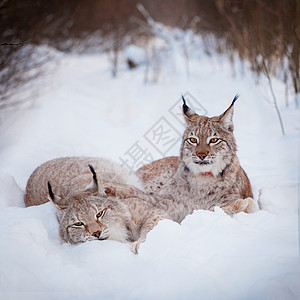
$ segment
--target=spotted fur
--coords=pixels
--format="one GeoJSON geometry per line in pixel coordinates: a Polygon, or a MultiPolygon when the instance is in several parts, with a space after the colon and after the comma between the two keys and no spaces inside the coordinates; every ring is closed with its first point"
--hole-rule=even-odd
{"type": "Polygon", "coordinates": [[[232,119],[233,115],[233,105],[237,98],[236,96],[231,105],[224,113],[219,116],[211,117],[201,116],[197,114],[188,107],[184,101],[183,114],[187,123],[187,127],[183,135],[182,140],[179,157],[167,157],[144,166],[137,171],[143,182],[146,193],[152,197],[151,202],[156,205],[167,211],[171,218],[180,223],[185,217],[196,209],[206,209],[211,210],[216,206],[222,207],[224,211],[231,215],[239,211],[253,212],[258,210],[258,205],[253,199],[250,183],[246,173],[240,165],[236,152],[237,148],[235,139],[233,133],[234,128],[232,119]]]}
{"type": "MultiPolygon", "coordinates": [[[[138,179],[133,175],[128,176],[126,170],[107,160],[92,158],[76,157],[78,158],[61,158],[49,161],[38,167],[29,178],[26,189],[25,200],[27,206],[40,205],[50,200],[56,208],[60,236],[63,241],[73,244],[94,240],[104,240],[109,239],[124,242],[132,243],[131,249],[136,254],[140,245],[146,238],[147,233],[161,220],[169,217],[165,212],[155,207],[151,204],[136,197],[131,198],[131,189],[138,189],[130,184],[140,185],[138,179]],[[110,192],[115,185],[122,186],[119,193],[122,198],[118,197],[110,192]],[[103,181],[99,179],[97,174],[101,174],[103,181]]],[[[143,197],[143,192],[139,190],[143,197]]]]}

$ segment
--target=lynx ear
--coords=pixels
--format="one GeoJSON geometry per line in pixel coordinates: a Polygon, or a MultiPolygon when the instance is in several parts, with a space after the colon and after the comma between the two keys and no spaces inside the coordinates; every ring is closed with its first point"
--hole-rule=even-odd
{"type": "Polygon", "coordinates": [[[60,205],[59,202],[61,199],[59,196],[54,195],[50,182],[48,182],[48,199],[57,209],[61,210],[66,208],[66,206],[60,205]]]}
{"type": "Polygon", "coordinates": [[[239,97],[239,95],[235,95],[235,96],[231,104],[227,110],[222,114],[218,117],[220,117],[220,121],[223,126],[226,130],[228,130],[232,132],[234,130],[233,119],[234,108],[234,104],[239,97]]]}
{"type": "Polygon", "coordinates": [[[194,122],[196,117],[199,115],[197,114],[190,108],[186,105],[186,100],[185,100],[183,95],[182,94],[183,105],[182,107],[183,115],[185,119],[185,120],[188,125],[194,122]]]}
{"type": "Polygon", "coordinates": [[[93,178],[91,183],[87,186],[85,190],[92,190],[96,192],[98,191],[98,193],[102,196],[106,196],[105,189],[100,180],[92,165],[89,164],[89,166],[90,170],[93,175],[93,178]]]}

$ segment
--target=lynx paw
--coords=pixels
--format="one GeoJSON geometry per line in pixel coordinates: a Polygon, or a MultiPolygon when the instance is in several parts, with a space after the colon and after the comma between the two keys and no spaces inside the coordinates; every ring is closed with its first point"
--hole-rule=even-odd
{"type": "Polygon", "coordinates": [[[145,241],[145,239],[140,239],[136,241],[131,244],[131,250],[134,254],[138,254],[138,251],[141,243],[145,241]]]}
{"type": "Polygon", "coordinates": [[[247,207],[249,202],[247,197],[247,199],[239,199],[221,208],[224,210],[225,214],[226,213],[231,216],[236,213],[244,211],[247,207]]]}
{"type": "Polygon", "coordinates": [[[249,197],[245,199],[239,199],[221,208],[225,211],[224,212],[232,216],[234,214],[241,212],[249,213],[253,213],[259,210],[259,207],[256,201],[253,199],[249,197]]]}
{"type": "Polygon", "coordinates": [[[248,200],[248,205],[244,211],[244,212],[249,213],[253,213],[259,210],[259,208],[258,204],[255,200],[251,198],[247,198],[248,200]]]}
{"type": "Polygon", "coordinates": [[[131,246],[131,250],[134,254],[138,254],[138,250],[140,246],[140,242],[138,241],[134,242],[133,242],[131,246]]]}

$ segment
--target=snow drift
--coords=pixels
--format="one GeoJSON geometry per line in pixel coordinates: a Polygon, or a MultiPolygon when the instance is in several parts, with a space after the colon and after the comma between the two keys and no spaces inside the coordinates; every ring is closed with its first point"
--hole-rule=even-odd
{"type": "MultiPolygon", "coordinates": [[[[186,79],[185,66],[166,63],[157,84],[143,84],[144,72],[142,67],[129,72],[123,62],[118,79],[111,79],[109,61],[105,55],[93,55],[83,56],[69,55],[62,57],[60,67],[48,84],[51,88],[42,91],[26,109],[4,117],[0,132],[0,218],[1,222],[0,239],[0,299],[277,299],[297,299],[300,295],[299,245],[298,241],[297,162],[297,144],[299,140],[299,112],[283,106],[284,86],[276,80],[274,87],[279,99],[287,134],[282,136],[273,106],[265,99],[271,99],[266,81],[256,85],[249,70],[243,77],[232,77],[231,67],[225,58],[216,55],[209,58],[203,54],[191,59],[190,68],[191,79],[186,79]],[[184,126],[180,121],[180,94],[187,92],[206,110],[210,116],[220,114],[228,105],[237,91],[241,96],[235,107],[235,131],[241,164],[247,172],[252,183],[255,197],[262,209],[254,214],[240,213],[231,218],[217,208],[214,212],[199,210],[188,216],[180,225],[169,220],[162,221],[148,235],[137,256],[131,253],[128,245],[112,241],[90,242],[75,246],[64,244],[59,239],[57,223],[54,210],[50,203],[36,207],[24,208],[23,196],[26,182],[35,167],[47,160],[58,157],[84,155],[106,157],[120,163],[128,158],[129,149],[137,143],[152,159],[161,158],[161,151],[145,138],[146,133],[163,117],[173,128],[175,137],[183,132],[184,126]]],[[[174,144],[164,155],[178,155],[180,139],[175,138],[174,144]]],[[[139,164],[131,164],[134,169],[139,164]]]]}

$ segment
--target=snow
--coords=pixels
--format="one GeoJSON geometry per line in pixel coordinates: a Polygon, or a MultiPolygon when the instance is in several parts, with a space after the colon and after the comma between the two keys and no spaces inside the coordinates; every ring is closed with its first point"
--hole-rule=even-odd
{"type": "Polygon", "coordinates": [[[142,48],[135,45],[130,45],[126,47],[124,51],[125,53],[126,58],[136,63],[137,65],[142,64],[146,62],[146,53],[145,49],[142,48]]]}
{"type": "MultiPolygon", "coordinates": [[[[232,67],[224,57],[216,54],[209,57],[199,51],[196,58],[190,57],[189,65],[191,77],[187,78],[184,64],[166,61],[157,82],[144,84],[144,69],[127,70],[125,57],[120,67],[119,78],[111,78],[111,69],[108,57],[104,54],[74,55],[62,55],[58,70],[52,77],[48,76],[47,88],[34,97],[30,105],[14,113],[2,112],[0,128],[0,241],[0,299],[296,299],[300,298],[299,237],[298,229],[299,165],[299,112],[292,107],[284,108],[284,85],[275,79],[273,84],[278,99],[287,135],[282,137],[276,113],[273,107],[267,80],[262,79],[258,85],[247,68],[243,77],[232,75],[232,67]],[[61,243],[58,233],[58,226],[54,210],[50,203],[41,206],[25,208],[23,201],[23,193],[28,177],[39,164],[56,157],[86,155],[106,157],[118,162],[128,158],[128,150],[137,142],[155,160],[163,155],[144,136],[162,117],[178,131],[181,135],[185,126],[169,111],[185,92],[190,93],[208,112],[210,116],[220,114],[228,107],[237,92],[241,98],[236,102],[234,119],[239,158],[252,183],[255,198],[263,209],[255,214],[240,213],[231,218],[217,208],[214,212],[199,210],[186,217],[181,225],[169,220],[163,220],[148,234],[146,242],[142,244],[138,256],[131,253],[129,245],[112,241],[90,242],[75,246],[61,243]]],[[[177,155],[179,151],[179,139],[165,155],[177,155]]]]}

